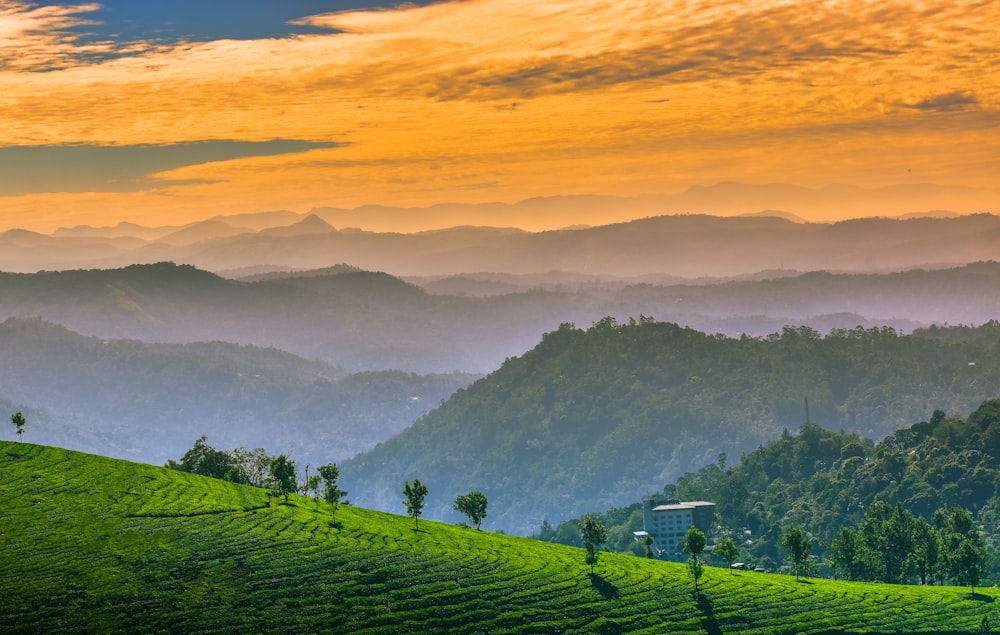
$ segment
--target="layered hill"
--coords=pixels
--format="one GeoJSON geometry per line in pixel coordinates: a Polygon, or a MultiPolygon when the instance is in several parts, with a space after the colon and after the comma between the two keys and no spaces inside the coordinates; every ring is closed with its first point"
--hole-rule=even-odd
{"type": "Polygon", "coordinates": [[[542,334],[568,322],[587,325],[611,315],[622,321],[643,313],[712,333],[759,336],[779,332],[784,326],[807,324],[824,333],[833,328],[886,325],[905,331],[935,323],[981,324],[1000,315],[1000,263],[982,262],[951,269],[910,271],[879,275],[775,272],[739,280],[677,283],[676,279],[620,279],[554,273],[527,277],[490,275],[466,277],[449,286],[441,281],[425,281],[436,293],[387,274],[343,266],[307,272],[260,274],[239,282],[188,266],[162,263],[105,270],[79,270],[25,274],[0,273],[0,319],[38,316],[76,331],[108,339],[136,339],[155,342],[225,341],[280,349],[349,371],[396,369],[416,373],[491,372],[507,358],[529,351],[542,334]]]}
{"type": "Polygon", "coordinates": [[[512,353],[523,351],[546,330],[559,323],[559,316],[571,307],[573,298],[565,294],[522,292],[499,299],[434,296],[415,286],[383,273],[339,269],[328,275],[291,277],[250,282],[233,281],[186,265],[162,263],[107,270],[44,272],[33,274],[0,274],[0,317],[40,317],[84,334],[108,338],[166,342],[218,341],[276,347],[301,356],[321,359],[338,368],[355,371],[391,369],[424,373],[461,371],[487,372],[512,353]]]}
{"type": "Polygon", "coordinates": [[[541,524],[632,503],[689,470],[714,462],[720,452],[738,456],[810,419],[828,428],[848,430],[876,440],[939,409],[952,413],[970,412],[985,400],[1000,395],[1000,327],[994,322],[948,342],[947,329],[936,329],[933,336],[900,335],[888,328],[839,330],[824,338],[808,327],[784,329],[780,334],[759,338],[712,335],[646,318],[621,325],[608,318],[585,330],[567,324],[545,335],[536,347],[463,390],[396,437],[343,465],[343,480],[357,502],[384,510],[398,506],[399,483],[419,477],[440,498],[427,509],[431,517],[446,518],[456,494],[479,489],[490,498],[494,526],[523,536],[541,524]]]}
{"type": "Polygon", "coordinates": [[[222,448],[263,447],[272,453],[285,452],[304,464],[320,465],[349,457],[389,438],[476,377],[462,374],[418,375],[396,371],[377,371],[349,374],[320,361],[306,359],[274,349],[215,342],[179,344],[151,344],[133,340],[107,340],[80,334],[36,318],[8,319],[0,324],[0,399],[29,416],[28,439],[159,464],[181,456],[200,435],[222,448]]]}
{"type": "Polygon", "coordinates": [[[348,506],[332,514],[327,504],[294,495],[280,506],[263,490],[170,470],[28,444],[0,442],[0,492],[5,500],[0,548],[0,630],[6,633],[71,632],[194,632],[381,633],[418,632],[759,633],[974,632],[989,620],[995,595],[990,589],[972,596],[965,588],[879,585],[816,580],[797,582],[790,576],[706,569],[699,594],[693,592],[686,566],[604,553],[592,574],[582,550],[426,521],[415,527],[412,519],[348,506]]]}

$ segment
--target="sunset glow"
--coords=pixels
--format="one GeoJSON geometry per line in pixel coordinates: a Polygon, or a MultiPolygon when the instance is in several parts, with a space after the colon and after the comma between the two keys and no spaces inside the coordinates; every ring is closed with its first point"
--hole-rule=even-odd
{"type": "MultiPolygon", "coordinates": [[[[989,1],[754,2],[474,0],[305,16],[294,22],[316,31],[279,38],[177,42],[84,37],[99,3],[41,7],[29,2],[0,0],[0,225],[45,230],[76,224],[173,224],[236,212],[375,204],[418,207],[444,202],[512,202],[540,195],[671,193],[718,182],[783,183],[816,188],[839,182],[867,188],[926,183],[967,189],[949,208],[959,212],[1000,211],[1000,53],[996,38],[1000,3],[989,1]],[[219,142],[252,142],[200,158],[196,151],[125,179],[119,169],[98,169],[115,152],[140,154],[180,143],[218,150],[219,142]],[[51,166],[66,146],[118,148],[100,155],[92,174],[68,189],[51,166]]],[[[839,217],[827,210],[791,210],[819,221],[839,217]]],[[[887,213],[924,211],[905,200],[887,213]]],[[[573,222],[573,218],[552,218],[553,228],[573,222]]]]}

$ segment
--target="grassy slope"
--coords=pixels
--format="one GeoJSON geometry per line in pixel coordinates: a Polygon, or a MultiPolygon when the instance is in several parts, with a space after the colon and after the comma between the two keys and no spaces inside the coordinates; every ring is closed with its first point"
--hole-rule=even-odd
{"type": "Polygon", "coordinates": [[[293,495],[290,505],[271,506],[265,491],[158,468],[29,444],[0,442],[0,632],[267,632],[518,632],[777,633],[845,631],[975,631],[997,593],[971,597],[967,589],[905,587],[812,580],[796,583],[792,577],[707,568],[701,596],[694,595],[685,566],[603,553],[595,575],[590,575],[582,550],[424,521],[416,532],[412,519],[344,506],[334,519],[324,504],[293,495]]]}

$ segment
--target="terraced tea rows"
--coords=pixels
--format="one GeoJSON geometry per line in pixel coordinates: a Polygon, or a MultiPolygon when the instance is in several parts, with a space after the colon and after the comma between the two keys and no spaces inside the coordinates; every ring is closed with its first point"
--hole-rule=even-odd
{"type": "Polygon", "coordinates": [[[415,530],[412,519],[343,506],[334,520],[325,504],[294,495],[289,505],[275,505],[265,491],[163,469],[26,444],[2,443],[0,447],[0,491],[4,500],[0,549],[0,632],[185,632],[506,633],[623,632],[646,633],[752,633],[977,631],[984,616],[992,613],[994,594],[971,597],[966,589],[859,584],[707,569],[701,594],[693,593],[685,566],[603,553],[594,575],[584,563],[583,550],[429,522],[415,530]]]}

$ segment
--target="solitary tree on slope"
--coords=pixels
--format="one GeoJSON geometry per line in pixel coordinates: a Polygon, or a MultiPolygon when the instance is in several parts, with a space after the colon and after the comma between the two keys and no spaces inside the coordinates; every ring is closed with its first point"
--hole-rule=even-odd
{"type": "Polygon", "coordinates": [[[702,573],[702,563],[700,557],[707,543],[706,537],[703,532],[693,526],[686,532],[683,551],[691,554],[688,561],[688,567],[694,580],[696,593],[698,589],[698,583],[702,573]]]}
{"type": "Polygon", "coordinates": [[[593,573],[598,558],[596,549],[607,540],[607,531],[597,515],[593,513],[588,513],[581,520],[580,525],[581,537],[583,545],[587,552],[586,559],[586,563],[591,566],[591,573],[593,573]]]}
{"type": "Polygon", "coordinates": [[[725,536],[715,546],[714,552],[724,559],[732,572],[732,566],[739,557],[740,552],[739,548],[733,540],[729,536],[725,536]]]}
{"type": "Polygon", "coordinates": [[[11,416],[11,420],[12,424],[16,426],[16,432],[19,438],[19,442],[23,441],[22,440],[22,436],[26,422],[26,420],[22,413],[23,412],[18,411],[11,416]]]}
{"type": "Polygon", "coordinates": [[[403,502],[407,510],[408,515],[414,518],[415,522],[415,528],[419,529],[419,517],[422,513],[424,506],[424,501],[428,492],[428,488],[418,479],[414,479],[412,486],[408,480],[404,485],[403,493],[406,498],[403,502]]]}
{"type": "Polygon", "coordinates": [[[797,526],[792,526],[785,529],[781,538],[781,544],[789,550],[794,565],[796,580],[799,579],[800,571],[803,569],[810,554],[812,544],[810,537],[797,526]]]}
{"type": "Polygon", "coordinates": [[[487,515],[487,509],[488,501],[486,495],[479,491],[474,491],[467,494],[458,495],[455,500],[453,509],[462,513],[468,517],[470,522],[475,526],[477,530],[481,528],[481,524],[487,515]]]}
{"type": "Polygon", "coordinates": [[[339,475],[339,467],[334,463],[318,467],[320,475],[324,481],[323,492],[323,499],[332,506],[334,519],[339,505],[347,494],[347,492],[339,489],[338,483],[339,475]]]}

